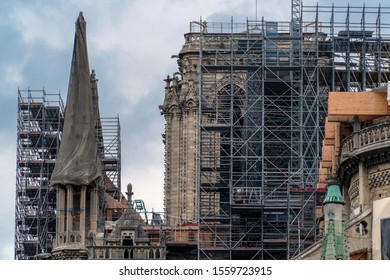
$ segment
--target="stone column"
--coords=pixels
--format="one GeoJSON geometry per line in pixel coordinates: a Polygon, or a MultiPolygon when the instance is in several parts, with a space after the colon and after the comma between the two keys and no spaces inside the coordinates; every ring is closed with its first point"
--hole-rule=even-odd
{"type": "Polygon", "coordinates": [[[353,147],[354,149],[358,149],[360,146],[359,140],[360,124],[358,116],[354,116],[352,124],[353,128],[353,147]]]}
{"type": "Polygon", "coordinates": [[[98,232],[97,231],[97,224],[98,206],[98,198],[97,189],[96,187],[92,187],[91,189],[90,202],[90,221],[91,231],[94,233],[98,232]]]}
{"type": "Polygon", "coordinates": [[[81,243],[84,244],[85,244],[85,239],[86,235],[85,228],[86,210],[86,189],[87,187],[85,185],[81,187],[80,202],[80,225],[81,243]]]}
{"type": "Polygon", "coordinates": [[[69,239],[70,237],[69,233],[74,230],[73,229],[72,227],[73,225],[73,220],[72,216],[73,206],[73,189],[71,185],[68,185],[67,188],[67,196],[66,217],[66,243],[69,243],[69,239]]]}
{"type": "Polygon", "coordinates": [[[180,140],[181,120],[180,113],[177,108],[172,110],[172,123],[170,139],[170,166],[170,171],[171,173],[169,189],[169,226],[176,226],[179,222],[181,214],[180,201],[181,203],[180,182],[180,170],[181,172],[180,163],[180,140]]]}
{"type": "Polygon", "coordinates": [[[170,225],[171,205],[171,193],[172,175],[171,177],[172,172],[171,165],[172,167],[171,145],[171,141],[172,119],[172,114],[167,112],[165,114],[166,125],[165,128],[165,167],[164,190],[164,199],[165,217],[167,225],[170,225]]]}
{"type": "Polygon", "coordinates": [[[367,209],[369,202],[369,198],[370,192],[369,194],[368,175],[368,171],[363,162],[359,162],[359,203],[361,212],[367,209]]]}
{"type": "Polygon", "coordinates": [[[197,171],[196,167],[197,153],[197,144],[196,140],[197,130],[197,116],[195,107],[191,107],[187,108],[186,115],[185,134],[186,132],[186,141],[184,144],[184,155],[186,162],[186,183],[185,181],[186,189],[186,198],[185,202],[186,208],[186,218],[193,221],[197,220],[198,207],[197,206],[197,171]]]}
{"type": "Polygon", "coordinates": [[[57,199],[56,226],[56,245],[60,245],[61,244],[60,240],[60,236],[65,232],[65,211],[66,207],[65,202],[66,198],[65,189],[62,188],[58,186],[57,189],[57,196],[56,201],[57,199]]]}
{"type": "Polygon", "coordinates": [[[178,220],[180,225],[182,224],[184,219],[185,219],[185,212],[184,207],[185,195],[184,191],[185,185],[185,177],[183,173],[185,172],[184,165],[184,160],[183,152],[184,148],[183,129],[184,124],[183,123],[184,115],[183,108],[181,107],[179,112],[177,113],[179,122],[178,133],[178,168],[179,166],[178,173],[178,205],[177,203],[178,211],[178,220]]]}

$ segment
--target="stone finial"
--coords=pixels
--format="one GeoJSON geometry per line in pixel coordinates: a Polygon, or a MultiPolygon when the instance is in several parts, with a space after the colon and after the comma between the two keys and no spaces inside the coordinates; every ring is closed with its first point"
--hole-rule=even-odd
{"type": "Polygon", "coordinates": [[[91,81],[94,82],[99,80],[96,78],[96,73],[94,69],[92,69],[91,76],[91,81]]]}
{"type": "Polygon", "coordinates": [[[178,85],[178,77],[174,76],[172,79],[172,84],[175,89],[178,85]]]}
{"type": "Polygon", "coordinates": [[[207,33],[208,32],[207,27],[207,22],[205,21],[202,22],[203,33],[207,33]]]}
{"type": "Polygon", "coordinates": [[[167,83],[166,84],[165,88],[168,89],[170,88],[170,84],[172,80],[169,75],[168,75],[166,79],[163,80],[167,83]]]}
{"type": "Polygon", "coordinates": [[[132,201],[132,197],[133,193],[132,190],[133,188],[131,183],[130,182],[127,186],[127,193],[126,191],[127,196],[127,200],[130,202],[132,201]]]}

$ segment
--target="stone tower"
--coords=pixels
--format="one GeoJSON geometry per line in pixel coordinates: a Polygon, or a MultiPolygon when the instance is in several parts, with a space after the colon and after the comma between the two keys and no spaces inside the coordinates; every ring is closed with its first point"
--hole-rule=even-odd
{"type": "Polygon", "coordinates": [[[178,60],[179,69],[180,73],[175,73],[172,77],[168,76],[164,81],[166,82],[164,103],[160,107],[161,113],[165,118],[165,132],[163,135],[163,139],[165,146],[165,170],[164,197],[165,217],[167,225],[172,226],[182,225],[187,222],[196,222],[198,217],[197,188],[197,148],[198,120],[198,70],[197,63],[199,59],[198,55],[193,56],[188,54],[184,55],[181,54],[178,60]]]}
{"type": "Polygon", "coordinates": [[[95,130],[98,109],[97,99],[93,97],[87,49],[86,30],[86,23],[81,12],[76,22],[76,27],[73,53],[68,91],[62,140],[55,166],[51,178],[51,186],[55,187],[57,192],[56,227],[56,239],[52,253],[53,259],[88,259],[88,254],[86,249],[88,237],[92,237],[98,233],[98,191],[102,183],[102,176],[101,165],[98,157],[95,130]]]}

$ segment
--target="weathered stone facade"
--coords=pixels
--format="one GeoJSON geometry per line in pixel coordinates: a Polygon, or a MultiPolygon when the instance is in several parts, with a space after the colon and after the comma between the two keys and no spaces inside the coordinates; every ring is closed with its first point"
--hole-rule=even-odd
{"type": "MultiPolygon", "coordinates": [[[[339,180],[345,201],[346,219],[346,232],[348,240],[348,248],[350,259],[370,259],[377,260],[390,258],[387,249],[390,241],[387,233],[389,229],[390,218],[390,125],[388,109],[390,105],[387,99],[387,86],[375,89],[371,92],[346,93],[342,92],[331,92],[328,100],[329,104],[327,122],[325,128],[325,139],[323,143],[323,152],[320,173],[323,172],[325,180],[339,180]],[[377,108],[383,108],[380,114],[377,108]],[[356,105],[352,110],[350,104],[356,105]]],[[[314,246],[301,254],[298,259],[318,258],[319,246],[314,246]]],[[[319,185],[327,181],[320,181],[319,185]]]]}
{"type": "Polygon", "coordinates": [[[166,247],[162,235],[157,243],[155,242],[152,244],[143,227],[144,222],[139,215],[134,209],[132,203],[132,185],[128,183],[127,200],[127,204],[125,209],[121,216],[114,224],[113,230],[109,233],[106,233],[106,238],[95,238],[93,245],[87,246],[88,252],[88,259],[102,259],[121,260],[125,259],[132,260],[162,259],[166,259],[166,247]]]}
{"type": "Polygon", "coordinates": [[[179,69],[180,73],[176,73],[171,77],[167,76],[165,90],[165,99],[163,104],[160,109],[165,118],[165,132],[163,136],[165,145],[165,171],[164,194],[165,217],[167,225],[172,226],[180,225],[186,222],[192,222],[197,220],[197,213],[198,209],[197,198],[197,153],[198,149],[197,144],[198,122],[198,70],[197,66],[198,56],[187,55],[178,59],[179,69]]]}
{"type": "MultiPolygon", "coordinates": [[[[185,42],[178,56],[174,56],[177,60],[179,71],[165,79],[165,98],[163,104],[159,107],[162,114],[165,118],[165,131],[163,135],[163,141],[165,145],[165,169],[164,192],[165,219],[168,226],[176,226],[189,222],[198,222],[198,211],[204,211],[215,217],[220,210],[220,196],[219,192],[203,194],[203,208],[198,210],[198,195],[199,181],[207,181],[211,184],[217,184],[221,173],[213,170],[207,173],[207,178],[198,178],[199,153],[200,145],[202,146],[201,150],[202,166],[215,170],[221,167],[221,131],[202,132],[202,144],[199,140],[199,73],[200,69],[199,62],[200,55],[199,50],[199,32],[185,34],[185,42]]],[[[204,84],[210,83],[212,93],[205,97],[204,103],[211,103],[210,107],[215,107],[222,111],[228,108],[221,108],[226,105],[228,97],[226,91],[230,92],[231,80],[226,76],[229,71],[216,74],[202,73],[205,78],[204,84]]],[[[211,49],[230,49],[231,36],[224,34],[207,34],[207,27],[203,26],[204,38],[204,44],[211,49]]],[[[245,80],[245,70],[233,77],[235,81],[234,88],[237,93],[236,102],[241,105],[245,102],[237,99],[244,99],[243,81],[245,80]]],[[[229,117],[224,118],[223,113],[202,114],[202,124],[217,125],[227,121],[229,117]]],[[[227,52],[224,59],[220,56],[210,57],[203,63],[211,65],[224,64],[222,60],[230,58],[231,53],[227,52]]],[[[247,61],[242,58],[241,64],[245,65],[247,61]]],[[[241,33],[234,36],[241,37],[241,33]]]]}
{"type": "Polygon", "coordinates": [[[348,202],[347,207],[348,222],[347,225],[347,234],[349,238],[349,250],[351,257],[356,256],[366,259],[378,259],[379,254],[374,255],[372,251],[378,251],[380,246],[379,238],[374,236],[375,229],[374,222],[377,219],[383,219],[382,214],[376,213],[374,205],[379,202],[380,203],[390,196],[390,153],[388,148],[390,139],[390,122],[383,121],[371,126],[355,129],[354,133],[343,141],[341,147],[339,174],[344,186],[344,196],[348,202]]]}
{"type": "MultiPolygon", "coordinates": [[[[313,241],[315,231],[289,230],[286,215],[307,212],[302,216],[307,227],[315,226],[313,210],[314,197],[309,194],[315,189],[310,187],[306,193],[297,192],[292,195],[295,203],[287,203],[286,177],[291,170],[288,165],[292,155],[296,155],[298,147],[290,145],[295,135],[283,132],[286,127],[295,131],[302,129],[294,119],[297,115],[286,114],[285,107],[291,108],[296,90],[289,60],[285,54],[292,51],[289,39],[280,37],[272,43],[253,26],[239,25],[237,30],[226,29],[228,25],[217,25],[202,23],[192,22],[190,32],[184,35],[185,43],[178,56],[179,72],[165,78],[165,98],[160,110],[165,119],[165,131],[163,135],[165,146],[165,219],[168,226],[177,226],[189,222],[196,222],[199,228],[199,250],[204,258],[287,258],[287,246],[291,246],[291,255],[301,248],[297,243],[304,239],[306,245],[313,241]],[[289,207],[299,207],[301,211],[288,211],[289,207]],[[306,202],[304,207],[298,203],[299,198],[306,202]],[[281,75],[277,83],[273,83],[277,75],[281,75]],[[263,256],[269,247],[270,255],[263,256]],[[276,207],[278,214],[273,213],[276,207]]],[[[291,228],[299,227],[298,218],[290,218],[294,223],[291,228]]],[[[297,187],[302,187],[301,180],[294,180],[297,187]]],[[[265,29],[273,24],[263,22],[265,29]]],[[[312,49],[312,44],[305,44],[305,48],[312,49]]],[[[309,145],[318,145],[316,140],[309,145]]],[[[296,176],[297,172],[291,172],[291,176],[296,176]]],[[[306,91],[309,95],[318,93],[306,91]]],[[[310,153],[318,150],[311,148],[310,153]]],[[[294,167],[299,168],[296,161],[294,167]]],[[[307,172],[314,170],[307,168],[307,172]]]]}

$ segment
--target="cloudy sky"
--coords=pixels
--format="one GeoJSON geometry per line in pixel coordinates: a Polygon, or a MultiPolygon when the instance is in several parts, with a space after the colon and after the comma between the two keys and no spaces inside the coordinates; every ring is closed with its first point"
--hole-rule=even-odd
{"type": "MultiPolygon", "coordinates": [[[[164,120],[158,109],[158,105],[162,104],[164,95],[164,77],[177,71],[177,63],[170,56],[179,52],[184,42],[183,36],[189,29],[189,22],[203,19],[209,22],[230,21],[231,17],[237,22],[245,22],[247,17],[254,20],[256,13],[256,0],[136,0],[88,1],[72,0],[44,1],[0,0],[0,7],[0,164],[1,192],[0,215],[0,259],[13,259],[16,151],[17,89],[45,89],[47,93],[60,93],[65,101],[66,97],[74,35],[74,24],[79,12],[83,11],[86,22],[90,68],[95,69],[99,80],[100,108],[101,116],[120,116],[122,141],[122,186],[123,190],[128,182],[132,182],[136,199],[144,199],[148,211],[163,211],[163,145],[160,137],[164,127],[164,120]]],[[[257,9],[258,17],[264,16],[265,20],[290,21],[290,0],[258,0],[257,9]]],[[[364,1],[350,0],[351,4],[360,4],[364,1]]],[[[306,0],[303,4],[308,5],[318,1],[306,0]]],[[[324,0],[319,2],[324,5],[332,2],[324,0]]],[[[370,5],[377,5],[379,1],[370,1],[370,5]]]]}

